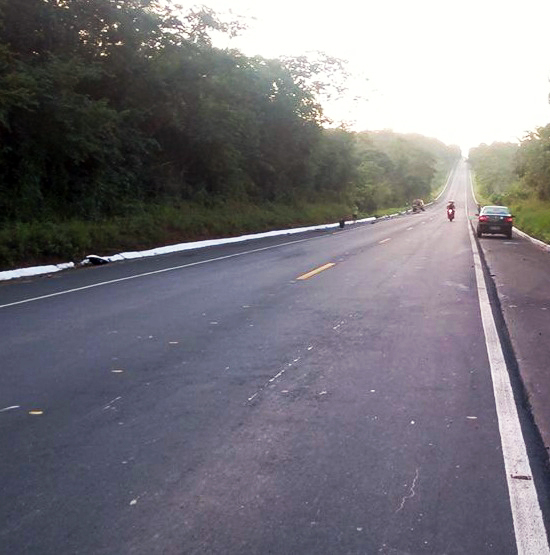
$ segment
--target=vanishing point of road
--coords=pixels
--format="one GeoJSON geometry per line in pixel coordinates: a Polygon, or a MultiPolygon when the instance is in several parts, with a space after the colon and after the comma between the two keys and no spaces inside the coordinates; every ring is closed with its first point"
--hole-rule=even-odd
{"type": "Polygon", "coordinates": [[[468,218],[475,212],[466,164],[458,165],[440,202],[421,213],[337,230],[261,240],[69,272],[0,286],[0,552],[8,554],[422,554],[549,553],[544,524],[548,488],[542,462],[532,459],[538,448],[529,417],[495,396],[498,367],[484,314],[482,273],[468,218]],[[458,205],[454,223],[446,221],[443,201],[452,196],[458,205]]]}

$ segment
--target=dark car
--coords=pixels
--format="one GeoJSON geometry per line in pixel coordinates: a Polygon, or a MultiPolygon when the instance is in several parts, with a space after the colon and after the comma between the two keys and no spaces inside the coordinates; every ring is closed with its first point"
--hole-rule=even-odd
{"type": "Polygon", "coordinates": [[[484,206],[479,213],[477,228],[477,236],[482,238],[482,234],[504,234],[508,239],[512,238],[513,217],[509,210],[506,206],[484,206]]]}

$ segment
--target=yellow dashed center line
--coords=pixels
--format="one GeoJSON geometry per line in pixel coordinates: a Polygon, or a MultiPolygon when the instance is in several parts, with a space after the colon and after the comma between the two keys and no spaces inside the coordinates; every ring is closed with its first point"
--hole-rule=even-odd
{"type": "Polygon", "coordinates": [[[305,280],[321,272],[334,266],[335,266],[335,263],[328,263],[302,275],[297,278],[297,280],[305,280]]]}
{"type": "Polygon", "coordinates": [[[378,244],[383,244],[391,240],[391,238],[387,238],[378,242],[380,243],[378,244]]]}

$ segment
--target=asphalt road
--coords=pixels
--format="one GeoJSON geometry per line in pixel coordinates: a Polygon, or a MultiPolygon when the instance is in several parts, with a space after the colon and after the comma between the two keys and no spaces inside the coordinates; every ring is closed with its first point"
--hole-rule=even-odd
{"type": "Polygon", "coordinates": [[[484,236],[480,241],[491,278],[497,292],[499,302],[509,335],[509,340],[516,358],[528,401],[532,408],[535,420],[546,450],[550,450],[550,374],[550,254],[516,234],[511,242],[500,236],[490,236],[484,236]]]}
{"type": "Polygon", "coordinates": [[[457,219],[449,224],[441,202],[419,214],[334,231],[260,241],[64,273],[50,279],[37,279],[0,286],[0,452],[0,552],[44,554],[209,553],[452,554],[516,553],[516,545],[487,352],[482,328],[465,207],[468,175],[461,166],[444,196],[457,200],[457,219]],[[334,265],[304,280],[299,276],[329,263],[334,265]]]}

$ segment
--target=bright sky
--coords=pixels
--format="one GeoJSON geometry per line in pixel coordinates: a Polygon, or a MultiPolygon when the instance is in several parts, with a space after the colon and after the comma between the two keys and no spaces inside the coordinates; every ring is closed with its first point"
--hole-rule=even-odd
{"type": "Polygon", "coordinates": [[[204,0],[204,4],[221,13],[228,12],[255,18],[248,21],[248,30],[229,44],[247,54],[274,57],[320,51],[349,61],[349,68],[356,77],[350,80],[350,98],[324,108],[329,117],[352,122],[355,130],[393,129],[398,132],[414,132],[438,138],[448,144],[458,144],[466,155],[469,148],[484,142],[520,140],[527,132],[550,122],[550,51],[548,39],[550,20],[550,0],[386,0],[342,0],[331,2],[304,0],[204,0]],[[358,102],[349,99],[360,94],[365,100],[358,102]]]}

